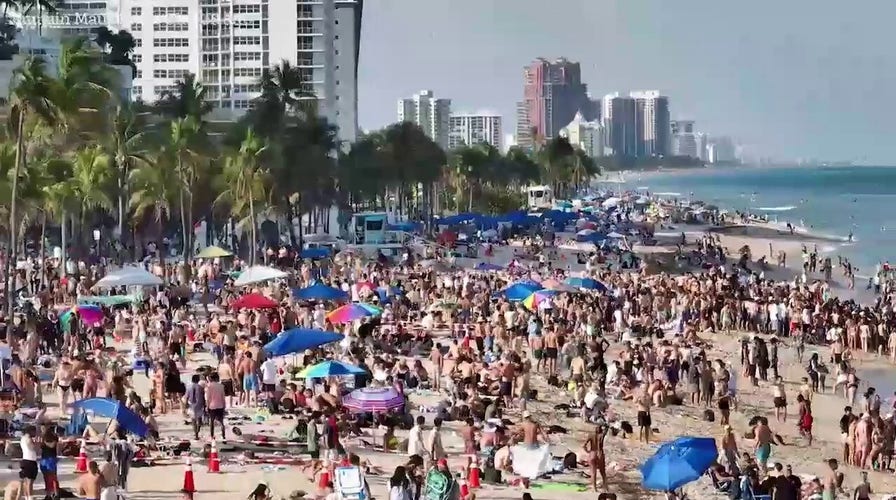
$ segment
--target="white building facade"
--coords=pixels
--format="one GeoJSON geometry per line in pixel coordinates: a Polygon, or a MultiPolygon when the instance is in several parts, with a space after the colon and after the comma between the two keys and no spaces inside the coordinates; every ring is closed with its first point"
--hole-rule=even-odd
{"type": "Polygon", "coordinates": [[[417,125],[435,142],[444,149],[448,149],[449,145],[451,109],[451,99],[436,98],[432,90],[423,90],[410,98],[398,100],[397,113],[397,121],[402,122],[407,121],[417,125]]]}
{"type": "Polygon", "coordinates": [[[577,113],[572,122],[565,127],[560,131],[560,135],[567,138],[573,146],[581,148],[589,157],[594,158],[605,156],[605,140],[606,134],[603,125],[597,121],[586,121],[581,113],[577,113]]]}
{"type": "Polygon", "coordinates": [[[486,113],[474,113],[470,114],[453,114],[449,120],[449,140],[448,149],[454,149],[466,145],[473,145],[483,143],[488,143],[499,150],[503,150],[503,136],[502,117],[496,114],[486,113]]]}
{"type": "Polygon", "coordinates": [[[132,90],[133,98],[149,103],[157,100],[187,74],[193,73],[207,89],[207,96],[215,108],[213,115],[219,119],[235,119],[249,109],[252,100],[260,94],[259,81],[263,70],[287,60],[301,72],[307,83],[306,91],[317,99],[320,114],[338,126],[340,141],[353,142],[357,137],[357,70],[360,40],[362,0],[152,0],[129,0],[83,1],[64,0],[58,15],[49,18],[50,25],[45,21],[40,35],[35,35],[36,22],[32,19],[22,19],[21,45],[35,47],[37,51],[50,54],[58,50],[60,37],[85,32],[105,25],[112,31],[127,30],[134,36],[137,45],[132,56],[137,68],[132,90]]]}

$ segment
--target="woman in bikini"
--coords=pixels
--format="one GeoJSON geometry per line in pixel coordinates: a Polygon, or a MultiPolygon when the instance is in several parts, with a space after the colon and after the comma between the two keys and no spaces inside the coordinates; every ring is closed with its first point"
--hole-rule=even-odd
{"type": "Polygon", "coordinates": [[[70,391],[73,377],[72,366],[68,360],[63,360],[57,369],[54,376],[53,385],[57,387],[60,403],[60,407],[64,410],[67,406],[71,394],[70,391]]]}
{"type": "Polygon", "coordinates": [[[592,489],[597,492],[597,475],[599,474],[601,478],[601,487],[605,489],[607,484],[606,473],[606,463],[604,451],[604,442],[606,435],[605,425],[597,425],[593,434],[584,444],[584,449],[588,454],[588,464],[590,468],[592,489]]]}

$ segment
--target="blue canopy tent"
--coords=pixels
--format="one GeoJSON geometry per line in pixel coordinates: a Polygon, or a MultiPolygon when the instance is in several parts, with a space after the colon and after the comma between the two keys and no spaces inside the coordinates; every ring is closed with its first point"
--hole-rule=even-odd
{"type": "Polygon", "coordinates": [[[413,232],[419,229],[419,224],[409,221],[405,221],[399,223],[387,225],[387,230],[394,231],[413,232]]]}
{"type": "Polygon", "coordinates": [[[340,334],[321,330],[298,328],[294,328],[281,333],[273,340],[262,348],[271,356],[282,356],[300,352],[344,339],[344,336],[340,334]]]}
{"type": "Polygon", "coordinates": [[[673,491],[700,478],[718,458],[718,451],[715,439],[704,437],[681,437],[672,441],[665,443],[658,448],[655,454],[646,461],[640,468],[642,475],[642,486],[648,490],[673,491]]]}
{"type": "Polygon", "coordinates": [[[599,281],[591,278],[568,278],[565,282],[569,285],[575,287],[585,289],[602,291],[606,291],[607,287],[599,281]]]}
{"type": "Polygon", "coordinates": [[[76,401],[69,406],[75,410],[91,412],[98,416],[109,418],[116,421],[119,427],[124,430],[140,437],[145,437],[149,435],[150,429],[140,416],[127,407],[116,400],[108,398],[89,398],[76,401]]]}
{"type": "Polygon", "coordinates": [[[401,288],[392,286],[388,287],[382,286],[375,289],[380,304],[387,304],[391,302],[391,297],[394,297],[403,295],[403,292],[401,288]]]}
{"type": "Polygon", "coordinates": [[[349,295],[340,289],[329,286],[319,281],[312,285],[301,289],[293,289],[293,296],[298,300],[314,300],[333,301],[348,300],[349,295]]]}
{"type": "Polygon", "coordinates": [[[299,257],[303,259],[310,259],[315,260],[327,258],[331,255],[330,249],[322,247],[315,248],[307,248],[303,250],[299,253],[299,257]]]}

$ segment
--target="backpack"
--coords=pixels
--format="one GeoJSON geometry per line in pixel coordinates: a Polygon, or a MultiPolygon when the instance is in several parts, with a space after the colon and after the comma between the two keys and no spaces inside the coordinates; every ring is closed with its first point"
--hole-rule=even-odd
{"type": "Polygon", "coordinates": [[[425,480],[425,484],[421,496],[421,500],[447,500],[449,497],[453,488],[453,479],[447,476],[436,468],[431,468],[427,474],[425,480]]]}

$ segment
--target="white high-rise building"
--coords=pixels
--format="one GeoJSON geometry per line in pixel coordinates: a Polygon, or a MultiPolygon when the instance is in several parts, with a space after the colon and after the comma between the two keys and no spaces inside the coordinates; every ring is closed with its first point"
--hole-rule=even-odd
{"type": "Polygon", "coordinates": [[[444,149],[448,149],[449,145],[450,119],[451,114],[450,110],[451,104],[451,99],[436,99],[432,90],[423,90],[409,99],[398,99],[397,116],[399,122],[407,121],[417,125],[432,139],[444,149]]]}
{"type": "Polygon", "coordinates": [[[670,136],[671,132],[668,97],[661,95],[658,90],[630,92],[630,97],[635,100],[635,112],[637,136],[637,156],[644,157],[668,155],[671,145],[670,136]]]}
{"type": "Polygon", "coordinates": [[[449,120],[449,149],[454,149],[466,145],[473,145],[483,143],[488,143],[499,150],[503,149],[503,138],[502,117],[496,114],[483,112],[468,114],[452,114],[449,120]]]}
{"type": "Polygon", "coordinates": [[[207,89],[207,96],[215,108],[214,117],[231,120],[245,112],[260,93],[258,82],[263,70],[287,61],[299,69],[307,83],[307,92],[317,98],[320,114],[338,126],[339,140],[351,142],[357,138],[357,73],[363,0],[143,0],[80,1],[63,0],[59,13],[45,19],[38,36],[36,18],[18,19],[23,30],[18,39],[23,50],[50,54],[58,53],[60,40],[63,36],[88,32],[105,25],[112,31],[127,30],[134,36],[137,46],[132,56],[137,67],[137,73],[132,90],[133,98],[152,103],[173,87],[176,81],[192,72],[207,89]]]}
{"type": "Polygon", "coordinates": [[[571,144],[575,147],[581,148],[590,158],[595,158],[604,156],[605,130],[602,124],[597,121],[586,121],[581,112],[578,112],[575,116],[572,122],[565,127],[560,131],[560,135],[567,138],[571,144]]]}

